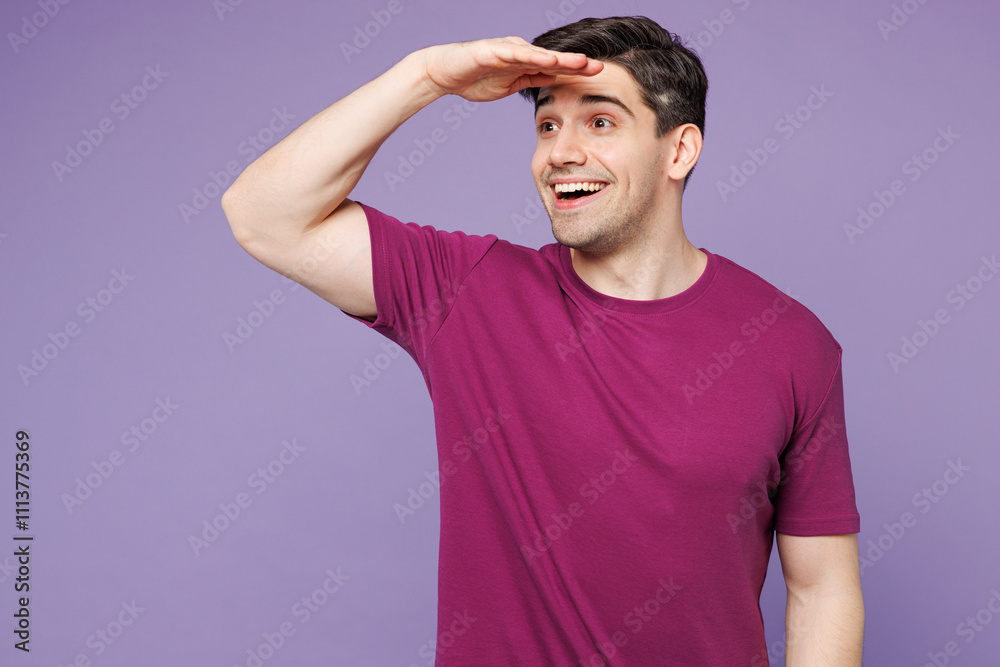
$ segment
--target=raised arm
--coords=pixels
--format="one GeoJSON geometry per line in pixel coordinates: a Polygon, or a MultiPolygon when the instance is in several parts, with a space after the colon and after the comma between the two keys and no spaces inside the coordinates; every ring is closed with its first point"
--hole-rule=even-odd
{"type": "Polygon", "coordinates": [[[347,198],[384,140],[412,115],[439,97],[453,93],[472,101],[493,101],[527,87],[549,85],[557,74],[597,74],[604,65],[580,55],[538,49],[517,36],[428,47],[408,55],[388,71],[312,117],[249,165],[222,196],[222,206],[236,239],[247,252],[272,269],[300,283],[346,312],[374,321],[376,314],[368,226],[362,207],[347,198]]]}

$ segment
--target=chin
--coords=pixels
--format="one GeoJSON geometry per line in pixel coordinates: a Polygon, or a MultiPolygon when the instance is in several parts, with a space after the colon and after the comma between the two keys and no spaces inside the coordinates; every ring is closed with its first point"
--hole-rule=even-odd
{"type": "Polygon", "coordinates": [[[601,240],[586,236],[582,237],[575,235],[566,234],[564,230],[557,230],[553,225],[553,235],[558,243],[568,247],[579,251],[591,253],[596,252],[604,252],[609,250],[601,240]]]}

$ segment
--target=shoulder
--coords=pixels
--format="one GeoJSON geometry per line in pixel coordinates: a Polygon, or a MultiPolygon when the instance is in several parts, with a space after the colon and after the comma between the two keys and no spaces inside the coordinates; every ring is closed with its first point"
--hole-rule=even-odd
{"type": "Polygon", "coordinates": [[[742,318],[741,325],[741,334],[774,350],[782,350],[811,363],[827,366],[839,363],[841,346],[829,329],[810,308],[749,269],[725,257],[717,255],[719,262],[719,274],[717,282],[718,298],[742,318]]]}

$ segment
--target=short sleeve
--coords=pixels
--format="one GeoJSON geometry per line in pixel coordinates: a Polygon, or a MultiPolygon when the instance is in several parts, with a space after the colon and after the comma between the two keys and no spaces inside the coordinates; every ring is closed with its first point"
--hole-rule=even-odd
{"type": "Polygon", "coordinates": [[[838,358],[835,371],[825,396],[815,415],[795,430],[780,459],[781,475],[778,491],[774,499],[775,509],[775,532],[800,536],[853,533],[860,532],[860,518],[857,508],[846,432],[843,383],[841,363],[842,351],[838,349],[838,358]]]}
{"type": "Polygon", "coordinates": [[[427,347],[460,297],[464,280],[497,239],[495,235],[473,235],[458,231],[439,230],[432,226],[402,221],[360,202],[368,221],[371,244],[373,282],[377,316],[373,323],[342,310],[348,316],[361,322],[402,346],[422,368],[427,347]]]}

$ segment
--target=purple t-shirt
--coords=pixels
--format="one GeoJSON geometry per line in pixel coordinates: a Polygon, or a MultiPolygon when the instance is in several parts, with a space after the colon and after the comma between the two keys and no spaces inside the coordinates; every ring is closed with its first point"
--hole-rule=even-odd
{"type": "Polygon", "coordinates": [[[440,477],[441,527],[439,556],[437,666],[570,665],[705,665],[761,667],[768,664],[759,601],[775,531],[798,536],[855,533],[860,529],[845,429],[840,345],[812,312],[753,273],[707,250],[708,266],[695,284],[676,296],[650,301],[615,299],[594,290],[574,272],[568,248],[555,242],[536,250],[496,238],[405,223],[362,204],[369,223],[377,320],[357,319],[402,346],[418,364],[433,402],[440,477]]]}

